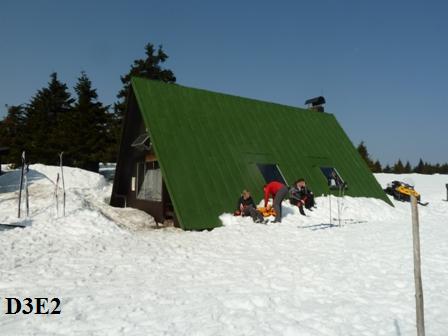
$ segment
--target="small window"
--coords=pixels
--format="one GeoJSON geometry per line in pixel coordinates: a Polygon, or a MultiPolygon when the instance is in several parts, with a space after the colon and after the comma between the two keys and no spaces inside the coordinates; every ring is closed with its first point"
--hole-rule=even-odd
{"type": "Polygon", "coordinates": [[[137,164],[137,185],[138,187],[136,192],[138,200],[155,201],[162,201],[162,178],[161,171],[159,165],[157,161],[151,161],[149,162],[141,162],[137,164]]]}
{"type": "Polygon", "coordinates": [[[282,183],[286,185],[286,181],[277,164],[258,164],[257,162],[257,166],[264,178],[266,183],[272,182],[273,181],[277,181],[282,183]]]}
{"type": "Polygon", "coordinates": [[[346,184],[336,169],[337,168],[329,167],[321,167],[320,169],[325,176],[327,180],[328,185],[330,189],[338,189],[342,187],[346,187],[346,184]]]}

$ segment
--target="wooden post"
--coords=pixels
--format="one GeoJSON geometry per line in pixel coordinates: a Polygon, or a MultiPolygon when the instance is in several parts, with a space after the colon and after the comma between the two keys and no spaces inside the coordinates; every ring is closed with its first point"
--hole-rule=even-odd
{"type": "Polygon", "coordinates": [[[411,198],[412,218],[413,230],[413,244],[414,266],[415,293],[416,303],[416,312],[417,334],[419,336],[425,336],[424,317],[424,303],[422,286],[421,271],[420,239],[419,232],[419,224],[418,207],[418,203],[416,197],[412,195],[411,198]]]}
{"type": "Polygon", "coordinates": [[[448,202],[448,184],[446,184],[447,194],[446,202],[447,200],[448,202]]]}

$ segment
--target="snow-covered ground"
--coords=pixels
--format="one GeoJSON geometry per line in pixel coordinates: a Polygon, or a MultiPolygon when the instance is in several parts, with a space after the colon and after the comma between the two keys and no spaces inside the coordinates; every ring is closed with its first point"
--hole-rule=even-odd
{"type": "MultiPolygon", "coordinates": [[[[59,168],[33,164],[29,173],[30,215],[26,228],[0,231],[0,335],[7,335],[350,335],[415,335],[415,317],[411,216],[409,203],[394,202],[395,208],[377,200],[345,197],[339,204],[342,209],[343,227],[338,227],[335,220],[338,201],[332,197],[332,215],[329,214],[329,200],[326,196],[317,198],[318,208],[304,217],[284,201],[285,216],[281,224],[259,225],[246,218],[238,218],[226,213],[221,216],[224,226],[211,231],[186,232],[173,228],[155,230],[153,218],[135,209],[115,209],[107,205],[112,185],[100,175],[70,168],[64,170],[67,193],[66,217],[57,214],[54,198],[55,183],[59,168]],[[61,299],[62,315],[5,315],[4,297],[57,297],[61,299]]],[[[422,262],[426,328],[427,335],[448,335],[448,203],[444,201],[448,176],[400,175],[378,174],[377,179],[384,186],[393,179],[411,178],[429,206],[420,207],[422,262]]],[[[13,171],[0,176],[0,223],[17,222],[18,171],[13,171]]]]}

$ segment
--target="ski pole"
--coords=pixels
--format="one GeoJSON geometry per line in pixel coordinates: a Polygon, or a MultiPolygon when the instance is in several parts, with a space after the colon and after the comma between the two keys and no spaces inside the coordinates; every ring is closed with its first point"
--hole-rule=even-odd
{"type": "Polygon", "coordinates": [[[342,191],[342,187],[343,186],[339,185],[339,195],[337,203],[338,205],[338,219],[339,227],[341,227],[341,201],[342,191]]]}
{"type": "Polygon", "coordinates": [[[332,218],[331,203],[331,194],[330,192],[328,196],[329,202],[329,214],[330,224],[332,224],[332,218]]]}
{"type": "Polygon", "coordinates": [[[28,183],[28,171],[29,169],[28,164],[25,170],[24,182],[25,186],[25,190],[26,208],[26,216],[29,217],[29,200],[28,183]]]}
{"type": "Polygon", "coordinates": [[[61,152],[60,155],[60,165],[61,175],[63,191],[63,215],[65,218],[65,209],[66,199],[65,184],[63,170],[63,152],[61,152]]]}
{"type": "Polygon", "coordinates": [[[56,217],[58,217],[59,213],[59,204],[58,197],[59,181],[59,173],[57,173],[57,175],[55,187],[55,195],[56,211],[56,217]]]}
{"type": "Polygon", "coordinates": [[[22,192],[23,184],[24,170],[25,152],[24,150],[22,153],[22,160],[21,175],[19,193],[18,211],[18,218],[20,218],[21,214],[21,206],[22,192]]]}

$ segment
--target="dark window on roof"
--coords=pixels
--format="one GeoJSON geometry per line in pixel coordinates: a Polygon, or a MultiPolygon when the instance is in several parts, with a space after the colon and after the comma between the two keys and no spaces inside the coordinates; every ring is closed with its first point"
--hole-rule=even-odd
{"type": "Polygon", "coordinates": [[[277,181],[282,183],[286,185],[286,181],[277,164],[261,164],[257,163],[257,166],[264,178],[266,183],[272,182],[273,181],[277,181]]]}
{"type": "Polygon", "coordinates": [[[346,184],[344,180],[343,180],[341,176],[336,169],[337,168],[329,167],[321,167],[320,169],[325,176],[327,180],[328,185],[330,189],[338,189],[341,187],[346,186],[346,184]]]}

